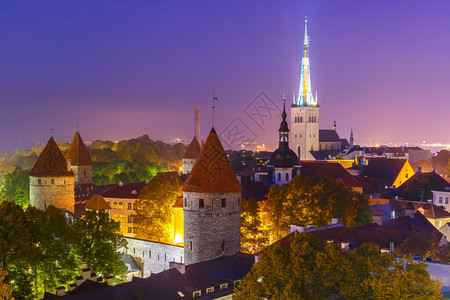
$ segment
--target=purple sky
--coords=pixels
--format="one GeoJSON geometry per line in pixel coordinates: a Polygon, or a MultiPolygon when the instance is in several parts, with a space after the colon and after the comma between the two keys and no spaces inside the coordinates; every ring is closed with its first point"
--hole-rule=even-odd
{"type": "Polygon", "coordinates": [[[304,28],[304,17],[308,16],[312,89],[317,90],[321,111],[320,128],[328,129],[336,118],[339,135],[347,138],[353,125],[356,143],[419,142],[424,141],[450,143],[450,1],[323,1],[55,1],[11,1],[0,1],[0,149],[6,148],[4,142],[23,142],[27,145],[47,141],[52,127],[57,141],[71,141],[78,121],[80,133],[85,140],[105,139],[118,140],[147,134],[154,139],[169,140],[175,138],[190,139],[193,135],[194,107],[201,107],[202,135],[206,137],[211,125],[210,108],[213,87],[219,100],[216,104],[216,128],[219,133],[238,116],[258,135],[256,142],[271,145],[276,143],[279,119],[261,129],[246,119],[243,110],[262,90],[281,107],[281,94],[286,91],[290,104],[292,91],[298,90],[301,50],[304,28]]]}

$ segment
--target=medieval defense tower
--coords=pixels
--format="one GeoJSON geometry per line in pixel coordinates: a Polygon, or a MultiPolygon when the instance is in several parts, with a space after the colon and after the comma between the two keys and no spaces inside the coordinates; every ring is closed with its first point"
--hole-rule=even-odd
{"type": "Polygon", "coordinates": [[[241,187],[215,130],[213,127],[183,187],[184,235],[184,257],[186,265],[212,259],[222,255],[233,255],[240,251],[240,225],[241,187]]]}
{"type": "Polygon", "coordinates": [[[51,137],[34,165],[30,173],[30,204],[40,209],[45,209],[50,205],[73,212],[74,212],[74,174],[71,168],[70,160],[65,159],[54,139],[51,137]]]}
{"type": "Polygon", "coordinates": [[[314,159],[310,152],[311,151],[319,151],[319,107],[317,99],[317,92],[314,100],[311,90],[310,66],[309,61],[309,38],[307,34],[307,22],[305,19],[305,30],[302,61],[301,68],[300,83],[298,97],[293,96],[293,103],[291,107],[291,128],[292,132],[291,139],[292,143],[291,144],[294,151],[298,156],[300,160],[310,160],[314,159]]]}
{"type": "Polygon", "coordinates": [[[75,175],[75,187],[77,188],[80,186],[92,186],[92,162],[88,151],[78,131],[77,131],[69,148],[66,154],[66,159],[71,159],[71,168],[75,175]]]}

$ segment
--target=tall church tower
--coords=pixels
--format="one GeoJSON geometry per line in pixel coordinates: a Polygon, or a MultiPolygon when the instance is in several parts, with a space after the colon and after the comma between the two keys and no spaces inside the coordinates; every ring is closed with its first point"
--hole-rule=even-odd
{"type": "Polygon", "coordinates": [[[317,99],[317,92],[314,100],[311,90],[310,68],[309,59],[309,38],[307,34],[307,20],[305,20],[305,31],[302,61],[301,68],[300,83],[298,97],[293,96],[293,103],[291,107],[291,128],[292,132],[291,137],[291,146],[296,154],[297,154],[300,160],[312,160],[314,159],[310,152],[311,151],[319,151],[319,107],[317,99]]]}
{"type": "Polygon", "coordinates": [[[240,225],[241,193],[242,189],[215,130],[213,127],[183,187],[184,235],[184,257],[186,265],[212,259],[224,255],[233,255],[240,251],[240,225]]]}
{"type": "Polygon", "coordinates": [[[45,209],[50,205],[73,212],[74,212],[75,197],[74,194],[74,174],[71,168],[71,160],[66,160],[52,136],[39,156],[30,173],[30,204],[40,209],[45,209]]]}

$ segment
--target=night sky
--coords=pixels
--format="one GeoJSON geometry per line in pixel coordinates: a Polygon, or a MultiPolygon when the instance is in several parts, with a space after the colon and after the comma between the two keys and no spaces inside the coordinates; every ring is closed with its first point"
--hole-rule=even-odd
{"type": "Polygon", "coordinates": [[[111,1],[0,1],[0,149],[15,148],[20,140],[28,147],[48,140],[52,127],[56,141],[71,141],[77,126],[84,140],[106,139],[117,140],[133,138],[147,133],[154,140],[191,139],[194,133],[193,119],[195,106],[201,109],[201,133],[205,138],[211,126],[211,110],[212,88],[219,99],[216,103],[215,127],[219,133],[238,118],[254,133],[256,143],[272,146],[277,142],[279,112],[263,126],[258,126],[243,112],[262,91],[270,98],[269,102],[281,106],[283,91],[291,104],[292,92],[298,90],[305,15],[308,19],[312,89],[318,91],[322,129],[330,129],[336,119],[339,135],[347,138],[353,125],[356,144],[399,142],[450,143],[450,1],[337,1],[111,1]]]}

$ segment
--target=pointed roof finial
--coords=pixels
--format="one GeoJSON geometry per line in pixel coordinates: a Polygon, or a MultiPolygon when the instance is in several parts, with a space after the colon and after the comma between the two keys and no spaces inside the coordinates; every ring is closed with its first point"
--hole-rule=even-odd
{"type": "Polygon", "coordinates": [[[334,120],[333,130],[336,130],[336,120],[334,120]]]}
{"type": "Polygon", "coordinates": [[[53,128],[50,129],[51,137],[53,136],[53,133],[55,129],[53,128]]]}

